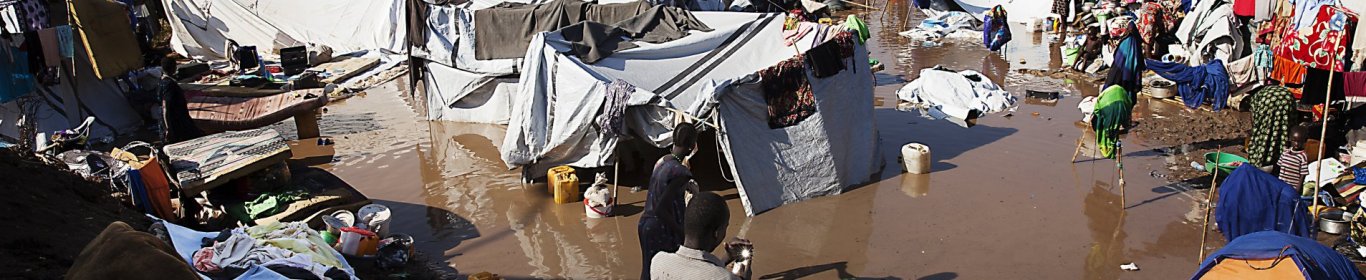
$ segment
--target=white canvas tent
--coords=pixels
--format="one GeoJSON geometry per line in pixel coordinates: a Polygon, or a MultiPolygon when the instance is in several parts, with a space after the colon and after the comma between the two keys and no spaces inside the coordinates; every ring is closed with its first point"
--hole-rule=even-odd
{"type": "Polygon", "coordinates": [[[1008,19],[1013,22],[1028,22],[1035,19],[1042,19],[1052,14],[1052,8],[1053,2],[1050,0],[953,0],[965,11],[975,16],[979,21],[982,20],[985,13],[997,5],[1000,5],[1007,11],[1008,19]]]}
{"type": "Polygon", "coordinates": [[[173,33],[171,43],[176,52],[190,57],[223,58],[226,39],[231,39],[243,46],[257,46],[259,51],[267,52],[281,46],[288,47],[311,43],[332,47],[338,54],[364,50],[380,50],[392,53],[404,53],[406,0],[367,1],[363,0],[301,0],[279,1],[247,0],[168,0],[164,4],[173,33]]]}
{"type": "Polygon", "coordinates": [[[678,40],[621,51],[590,65],[562,52],[569,48],[564,39],[552,31],[535,36],[521,65],[520,85],[512,95],[507,134],[501,147],[503,160],[511,167],[520,167],[537,174],[552,166],[565,164],[577,167],[600,167],[612,164],[619,138],[601,136],[594,122],[610,82],[621,79],[635,86],[625,116],[629,134],[662,149],[671,144],[673,108],[714,122],[720,144],[749,216],[798,200],[841,192],[846,187],[866,182],[881,169],[872,110],[873,80],[864,47],[855,43],[854,57],[845,60],[848,69],[820,80],[808,74],[819,112],[794,126],[773,129],[768,126],[768,107],[756,72],[782,62],[811,47],[815,36],[808,35],[793,46],[785,46],[781,26],[786,18],[779,14],[721,13],[696,12],[695,16],[714,29],[710,32],[697,32],[678,40]]]}

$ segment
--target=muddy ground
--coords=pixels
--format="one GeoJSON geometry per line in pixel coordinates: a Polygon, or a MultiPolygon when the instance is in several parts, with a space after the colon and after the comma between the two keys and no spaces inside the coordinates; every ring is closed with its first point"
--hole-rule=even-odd
{"type": "Polygon", "coordinates": [[[62,168],[54,167],[35,157],[20,154],[8,149],[0,149],[0,193],[0,219],[4,224],[5,232],[0,235],[0,279],[61,279],[86,244],[104,230],[107,225],[115,221],[122,221],[137,229],[147,229],[152,222],[139,212],[122,205],[111,197],[108,186],[91,182],[62,168]]]}

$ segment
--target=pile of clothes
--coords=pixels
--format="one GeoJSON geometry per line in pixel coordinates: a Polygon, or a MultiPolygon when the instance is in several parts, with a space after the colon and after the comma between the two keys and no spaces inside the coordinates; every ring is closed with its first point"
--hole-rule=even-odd
{"type": "Polygon", "coordinates": [[[1009,93],[980,73],[973,70],[953,71],[940,66],[921,70],[919,78],[909,83],[897,91],[898,98],[921,108],[939,112],[956,119],[965,120],[973,119],[988,114],[1012,110],[1016,107],[1017,98],[1009,93]]]}
{"type": "Polygon", "coordinates": [[[222,231],[215,236],[202,238],[200,242],[201,248],[194,251],[191,257],[191,265],[197,272],[216,278],[220,277],[233,278],[250,273],[259,273],[262,268],[292,279],[355,279],[354,272],[339,254],[324,241],[323,237],[302,222],[263,225],[222,231]]]}
{"type": "Polygon", "coordinates": [[[951,39],[966,40],[970,40],[978,38],[981,24],[974,16],[965,12],[957,11],[951,11],[938,14],[922,21],[919,26],[911,30],[901,32],[899,35],[909,38],[916,42],[923,42],[927,41],[936,42],[940,41],[946,38],[951,39]]]}

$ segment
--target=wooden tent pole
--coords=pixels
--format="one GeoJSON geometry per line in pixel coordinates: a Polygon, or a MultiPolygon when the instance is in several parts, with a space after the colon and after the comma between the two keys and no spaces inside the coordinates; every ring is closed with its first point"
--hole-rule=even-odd
{"type": "Polygon", "coordinates": [[[1199,256],[1196,262],[1202,262],[1205,256],[1207,235],[1208,235],[1208,230],[1209,218],[1212,207],[1214,194],[1217,190],[1218,164],[1222,156],[1222,148],[1220,145],[1216,151],[1216,158],[1214,162],[1214,167],[1212,173],[1211,186],[1207,193],[1207,197],[1205,205],[1205,209],[1202,221],[1202,236],[1200,245],[1199,256]]]}
{"type": "Polygon", "coordinates": [[[1329,79],[1325,96],[1322,116],[1321,119],[1321,132],[1317,149],[1317,154],[1319,165],[1318,171],[1315,180],[1315,186],[1314,191],[1311,195],[1313,203],[1312,211],[1314,224],[1318,224],[1319,219],[1318,207],[1319,203],[1318,195],[1324,182],[1323,178],[1325,171],[1327,165],[1323,163],[1325,148],[1327,145],[1326,137],[1329,106],[1331,103],[1331,94],[1333,91],[1333,83],[1334,79],[1332,74],[1337,66],[1338,56],[1337,44],[1340,40],[1341,34],[1333,38],[1336,39],[1329,45],[1332,49],[1329,67],[1329,79]]]}

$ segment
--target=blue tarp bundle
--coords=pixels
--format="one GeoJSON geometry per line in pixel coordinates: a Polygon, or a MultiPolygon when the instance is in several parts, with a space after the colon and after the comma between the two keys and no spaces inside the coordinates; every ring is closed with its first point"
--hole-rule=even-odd
{"type": "MultiPolygon", "coordinates": [[[[1331,248],[1320,244],[1311,239],[1273,231],[1262,231],[1248,234],[1233,240],[1224,247],[1206,258],[1191,279],[1199,279],[1221,261],[1229,259],[1277,259],[1281,257],[1289,257],[1300,270],[1304,273],[1305,279],[1366,279],[1356,268],[1352,262],[1331,248]]],[[[1241,262],[1233,265],[1244,265],[1241,262]]]]}
{"type": "Polygon", "coordinates": [[[1225,107],[1229,93],[1229,75],[1221,60],[1215,59],[1202,66],[1190,67],[1180,63],[1169,63],[1150,59],[1146,61],[1148,67],[1160,76],[1174,82],[1178,85],[1178,91],[1184,103],[1190,108],[1196,108],[1203,104],[1204,100],[1208,96],[1213,98],[1212,109],[1218,111],[1225,107]]]}
{"type": "Polygon", "coordinates": [[[1277,231],[1304,237],[1313,238],[1315,233],[1311,229],[1311,221],[1307,209],[1296,190],[1275,176],[1266,173],[1249,164],[1243,164],[1230,174],[1220,187],[1215,219],[1220,230],[1228,240],[1234,240],[1243,235],[1261,231],[1277,231]]]}

